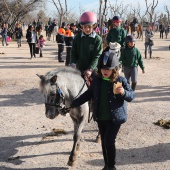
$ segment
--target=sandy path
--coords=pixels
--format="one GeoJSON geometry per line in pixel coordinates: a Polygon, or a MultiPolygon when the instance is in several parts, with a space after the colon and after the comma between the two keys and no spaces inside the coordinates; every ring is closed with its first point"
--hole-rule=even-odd
{"type": "MultiPolygon", "coordinates": [[[[68,158],[72,147],[73,125],[69,115],[65,117],[60,116],[54,120],[50,120],[45,117],[44,110],[44,100],[42,95],[38,89],[39,80],[35,73],[44,74],[48,71],[55,69],[59,64],[56,59],[56,55],[57,47],[56,43],[48,41],[45,50],[43,59],[38,57],[31,60],[30,57],[27,43],[24,41],[21,48],[17,48],[16,42],[11,42],[9,46],[5,47],[0,46],[0,51],[6,54],[0,54],[0,124],[0,170],[14,170],[23,169],[34,170],[38,169],[47,170],[65,170],[69,169],[74,170],[98,170],[103,168],[103,161],[100,144],[94,142],[97,133],[96,129],[97,125],[93,122],[86,124],[83,134],[83,140],[81,146],[81,151],[78,157],[77,166],[72,168],[67,166],[68,158]],[[43,138],[46,134],[50,133],[53,128],[59,128],[68,131],[68,134],[56,137],[52,137],[45,140],[43,138]],[[15,157],[19,156],[18,159],[8,161],[8,158],[15,157]]],[[[153,123],[159,119],[170,119],[170,52],[168,48],[170,41],[166,39],[160,40],[157,32],[154,39],[153,55],[154,59],[143,59],[146,67],[146,74],[143,75],[139,68],[138,83],[136,94],[136,98],[132,103],[128,103],[128,121],[123,125],[117,138],[117,170],[170,170],[170,131],[154,125],[153,123]]],[[[144,42],[138,40],[135,45],[140,49],[144,58],[144,42]]]]}

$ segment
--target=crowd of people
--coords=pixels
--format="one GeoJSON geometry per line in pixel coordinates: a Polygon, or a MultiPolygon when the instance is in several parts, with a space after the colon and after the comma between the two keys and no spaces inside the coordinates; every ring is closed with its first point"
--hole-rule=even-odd
{"type": "MultiPolygon", "coordinates": [[[[126,122],[126,101],[129,102],[133,100],[135,96],[135,91],[137,83],[138,66],[140,66],[142,73],[145,73],[145,68],[141,54],[139,50],[135,45],[135,39],[132,35],[128,35],[125,29],[121,27],[121,18],[115,15],[112,19],[112,26],[110,30],[104,23],[102,31],[97,23],[97,16],[92,12],[84,12],[80,18],[79,29],[75,23],[67,24],[64,21],[59,28],[55,20],[51,21],[51,17],[45,26],[46,38],[50,37],[53,30],[57,28],[55,33],[58,46],[58,61],[68,66],[74,67],[80,71],[84,80],[88,82],[88,90],[81,95],[72,102],[71,107],[72,109],[92,99],[94,106],[95,121],[97,122],[101,137],[101,143],[103,156],[105,164],[103,170],[115,170],[116,148],[115,143],[116,137],[120,129],[122,123],[126,122]],[[114,48],[110,52],[109,42],[115,42],[120,44],[121,48],[120,59],[114,53],[114,48]],[[123,67],[124,77],[119,75],[120,64],[123,67]],[[66,45],[66,62],[63,58],[63,52],[66,45]],[[118,87],[114,89],[114,85],[119,83],[118,87]],[[106,48],[102,44],[106,44],[106,48]]],[[[30,58],[36,57],[36,50],[38,47],[39,53],[39,57],[43,57],[43,48],[46,42],[45,38],[42,34],[42,24],[38,19],[37,23],[34,19],[33,23],[28,26],[26,33],[26,37],[30,51],[30,58]]],[[[145,58],[147,58],[148,48],[150,52],[150,58],[152,58],[152,54],[153,38],[154,34],[152,28],[148,24],[145,34],[145,58]]],[[[15,32],[18,48],[21,47],[21,39],[23,35],[22,27],[20,23],[16,24],[15,32]]],[[[8,45],[7,40],[7,29],[5,23],[1,31],[2,39],[2,45],[8,45]]],[[[162,22],[159,26],[160,34],[160,38],[163,38],[163,32],[169,32],[170,27],[166,28],[162,22]]],[[[134,19],[134,26],[139,22],[134,19]]]]}

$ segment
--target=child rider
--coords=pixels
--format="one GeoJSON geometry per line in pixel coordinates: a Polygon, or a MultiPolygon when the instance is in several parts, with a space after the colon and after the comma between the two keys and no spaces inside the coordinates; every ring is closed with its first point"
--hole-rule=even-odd
{"type": "Polygon", "coordinates": [[[97,20],[97,19],[96,15],[92,12],[85,12],[81,15],[80,20],[80,22],[82,30],[82,33],[76,35],[73,41],[73,43],[71,55],[71,62],[70,62],[72,67],[76,67],[79,71],[80,70],[83,76],[89,78],[97,69],[97,65],[100,54],[101,56],[102,50],[102,40],[100,36],[96,34],[94,30],[96,26],[97,20]]]}

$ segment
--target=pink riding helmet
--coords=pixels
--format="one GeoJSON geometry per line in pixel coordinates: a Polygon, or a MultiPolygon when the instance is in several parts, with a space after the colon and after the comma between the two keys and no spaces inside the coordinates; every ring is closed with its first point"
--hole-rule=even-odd
{"type": "Polygon", "coordinates": [[[97,18],[95,13],[91,12],[85,12],[81,15],[80,20],[80,24],[83,25],[92,25],[96,23],[97,23],[97,18]]]}

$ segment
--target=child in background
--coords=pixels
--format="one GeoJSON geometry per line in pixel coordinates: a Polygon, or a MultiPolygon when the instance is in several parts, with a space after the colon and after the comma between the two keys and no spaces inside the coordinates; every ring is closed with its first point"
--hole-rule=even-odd
{"type": "Polygon", "coordinates": [[[19,23],[17,23],[15,30],[16,37],[18,46],[18,48],[21,47],[21,37],[23,37],[23,32],[21,26],[21,24],[19,23]]]}
{"type": "Polygon", "coordinates": [[[106,38],[107,42],[108,45],[110,42],[114,43],[112,42],[116,42],[120,44],[123,49],[125,46],[125,40],[127,33],[125,29],[123,28],[121,28],[121,22],[122,22],[119,16],[114,16],[112,20],[112,24],[113,28],[109,30],[109,31],[106,38]]]}
{"type": "Polygon", "coordinates": [[[38,42],[38,46],[40,51],[40,57],[43,57],[42,52],[43,47],[45,44],[45,38],[44,40],[43,35],[40,35],[38,42]]]}
{"type": "Polygon", "coordinates": [[[65,65],[68,66],[69,66],[70,62],[71,55],[71,51],[74,37],[73,31],[72,33],[71,29],[67,28],[65,28],[65,37],[64,37],[66,48],[66,58],[65,65]]]}
{"type": "Polygon", "coordinates": [[[101,137],[101,142],[103,154],[105,165],[102,170],[116,170],[115,164],[116,152],[115,141],[121,125],[122,123],[126,122],[127,116],[126,101],[129,102],[134,99],[134,93],[127,82],[126,78],[119,76],[119,62],[117,56],[112,53],[108,52],[104,52],[99,58],[98,69],[98,75],[93,79],[91,84],[87,91],[86,91],[72,102],[71,107],[73,109],[79,106],[92,99],[93,99],[93,119],[97,122],[99,130],[101,137]]]}
{"type": "Polygon", "coordinates": [[[64,62],[63,57],[64,47],[65,43],[64,39],[65,35],[65,29],[66,23],[64,22],[62,22],[62,24],[60,28],[59,27],[58,32],[56,36],[56,40],[58,45],[58,61],[60,62],[64,62]]]}
{"type": "Polygon", "coordinates": [[[85,79],[90,77],[93,74],[91,73],[95,74],[95,70],[97,70],[97,67],[98,59],[102,52],[102,41],[101,37],[97,34],[96,34],[94,30],[96,26],[97,22],[97,18],[95,14],[92,12],[85,12],[81,15],[80,20],[80,24],[82,29],[82,33],[76,35],[73,41],[73,44],[71,54],[71,66],[76,68],[81,71],[82,74],[85,79]]]}
{"type": "Polygon", "coordinates": [[[119,60],[122,65],[124,70],[124,74],[129,84],[130,84],[130,77],[132,82],[132,83],[131,87],[134,92],[137,84],[137,78],[138,68],[137,70],[138,64],[142,70],[142,73],[145,73],[144,68],[144,66],[141,54],[139,50],[135,47],[135,41],[133,36],[129,35],[125,38],[126,45],[125,48],[121,53],[121,56],[119,60]]]}

